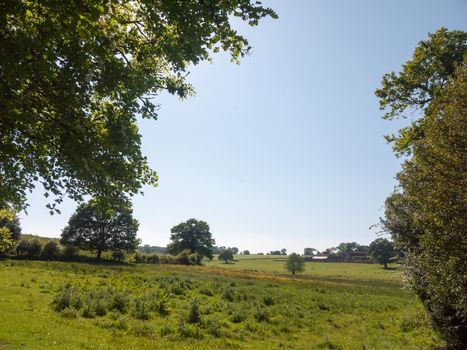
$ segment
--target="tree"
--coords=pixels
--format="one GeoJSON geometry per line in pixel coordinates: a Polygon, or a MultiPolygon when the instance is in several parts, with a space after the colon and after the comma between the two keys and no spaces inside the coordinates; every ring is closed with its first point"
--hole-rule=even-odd
{"type": "Polygon", "coordinates": [[[13,245],[14,240],[19,238],[21,231],[17,217],[9,210],[4,209],[0,211],[0,256],[8,252],[13,245]]]}
{"type": "Polygon", "coordinates": [[[245,250],[241,253],[244,255],[250,255],[250,251],[249,250],[245,250]]]}
{"type": "Polygon", "coordinates": [[[89,202],[81,204],[69,220],[68,224],[62,232],[61,244],[66,245],[73,245],[79,248],[96,252],[98,260],[101,258],[101,253],[106,250],[114,251],[133,251],[137,246],[139,242],[136,236],[139,224],[137,220],[133,218],[131,209],[126,206],[117,206],[112,208],[104,209],[94,199],[89,202]]]}
{"type": "Polygon", "coordinates": [[[278,17],[273,11],[249,0],[227,1],[183,1],[163,0],[155,2],[141,1],[69,1],[47,2],[34,0],[25,2],[6,1],[0,5],[0,191],[0,207],[10,206],[18,210],[26,207],[26,193],[34,187],[36,181],[42,184],[46,195],[54,195],[48,206],[53,213],[65,194],[71,198],[81,202],[86,194],[115,204],[139,192],[143,185],[156,185],[157,177],[142,154],[136,117],[140,116],[156,120],[158,107],[152,99],[163,91],[184,98],[192,94],[192,88],[185,80],[190,67],[210,58],[212,52],[227,51],[236,62],[251,50],[248,41],[233,29],[231,23],[234,17],[254,26],[264,17],[278,17]]]}
{"type": "Polygon", "coordinates": [[[21,235],[21,228],[18,216],[13,213],[12,211],[5,209],[1,210],[0,208],[0,228],[5,228],[9,231],[10,235],[10,239],[13,241],[18,241],[21,235]]]}
{"type": "Polygon", "coordinates": [[[233,253],[231,250],[228,249],[223,251],[218,255],[218,259],[223,261],[227,264],[229,261],[233,261],[234,258],[233,253]]]}
{"type": "Polygon", "coordinates": [[[387,265],[392,257],[394,257],[396,253],[394,247],[393,243],[383,238],[379,238],[375,240],[370,244],[370,253],[375,260],[381,264],[383,264],[385,269],[387,269],[387,265]]]}
{"type": "Polygon", "coordinates": [[[291,272],[294,276],[297,273],[303,272],[305,268],[305,262],[303,258],[299,255],[295,253],[293,253],[288,256],[285,267],[287,271],[291,272]]]}
{"type": "Polygon", "coordinates": [[[281,248],[280,254],[283,255],[287,255],[287,249],[283,248],[282,250],[281,248]]]}
{"type": "Polygon", "coordinates": [[[399,187],[386,201],[385,217],[382,221],[383,229],[392,235],[396,245],[405,254],[404,265],[407,285],[415,291],[432,317],[433,323],[446,340],[450,349],[463,349],[467,347],[467,291],[465,280],[467,273],[467,244],[465,230],[467,223],[465,208],[467,196],[465,182],[467,171],[465,152],[467,148],[467,33],[442,29],[418,45],[412,59],[404,65],[403,70],[399,75],[392,73],[383,80],[383,87],[377,92],[383,107],[388,106],[392,115],[398,116],[407,108],[419,108],[420,118],[391,138],[397,155],[402,153],[412,156],[404,161],[402,170],[397,176],[399,187]]]}
{"type": "Polygon", "coordinates": [[[192,253],[196,253],[198,257],[198,263],[200,263],[202,258],[205,257],[212,259],[213,255],[213,248],[215,241],[212,237],[209,226],[206,222],[192,218],[175,226],[171,230],[171,241],[166,250],[171,254],[176,255],[187,249],[192,253]]]}
{"type": "Polygon", "coordinates": [[[306,256],[310,256],[314,255],[315,252],[317,252],[317,249],[313,248],[304,248],[304,255],[306,256]]]}
{"type": "Polygon", "coordinates": [[[48,260],[52,260],[57,258],[60,254],[60,248],[57,242],[53,240],[49,240],[43,247],[41,255],[44,258],[48,260]]]}
{"type": "Polygon", "coordinates": [[[348,242],[346,243],[340,243],[337,248],[338,248],[338,254],[340,255],[344,255],[358,250],[359,246],[359,244],[355,242],[348,242]]]}

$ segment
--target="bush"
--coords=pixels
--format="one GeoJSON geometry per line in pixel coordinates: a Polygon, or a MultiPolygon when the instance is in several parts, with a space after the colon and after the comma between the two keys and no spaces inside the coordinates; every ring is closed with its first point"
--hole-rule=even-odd
{"type": "Polygon", "coordinates": [[[159,290],[155,297],[154,306],[154,310],[158,312],[161,316],[165,316],[169,313],[170,301],[170,295],[167,293],[160,290],[159,290]]]}
{"type": "Polygon", "coordinates": [[[63,255],[66,260],[74,260],[79,253],[79,248],[73,245],[72,245],[69,244],[65,246],[63,250],[63,255]]]}
{"type": "Polygon", "coordinates": [[[26,239],[21,239],[18,243],[15,250],[16,250],[17,257],[18,256],[24,256],[28,254],[30,249],[31,244],[30,240],[26,239]]]}
{"type": "Polygon", "coordinates": [[[165,255],[160,256],[160,263],[163,264],[174,264],[176,261],[174,256],[167,254],[163,254],[165,255]]]}
{"type": "Polygon", "coordinates": [[[268,295],[263,297],[263,301],[266,306],[270,306],[275,304],[274,301],[274,299],[270,296],[268,295]]]}
{"type": "Polygon", "coordinates": [[[138,319],[143,320],[149,320],[151,317],[150,312],[150,308],[146,299],[142,297],[141,298],[137,298],[134,300],[133,307],[133,316],[138,319]]]}
{"type": "Polygon", "coordinates": [[[50,240],[44,245],[41,256],[45,259],[49,260],[53,260],[58,258],[60,254],[60,248],[57,242],[53,240],[50,240]]]}
{"type": "Polygon", "coordinates": [[[270,320],[270,315],[268,310],[266,309],[259,309],[259,308],[255,311],[254,315],[255,319],[260,322],[269,322],[270,320]]]}
{"type": "Polygon", "coordinates": [[[159,264],[160,260],[159,255],[155,253],[150,255],[149,255],[146,260],[148,262],[146,263],[159,264]]]}
{"type": "Polygon", "coordinates": [[[110,301],[110,309],[124,313],[128,310],[127,309],[130,300],[128,292],[124,291],[114,291],[110,301]]]}
{"type": "Polygon", "coordinates": [[[195,323],[199,323],[201,319],[201,316],[199,308],[199,303],[198,299],[193,299],[191,303],[187,321],[192,324],[195,323]]]}
{"type": "Polygon", "coordinates": [[[112,258],[116,261],[121,262],[125,260],[125,253],[123,251],[119,250],[112,252],[112,258]]]}
{"type": "Polygon", "coordinates": [[[234,296],[233,289],[229,287],[227,288],[226,288],[222,296],[223,299],[228,301],[233,302],[234,300],[234,296]]]}
{"type": "Polygon", "coordinates": [[[182,251],[176,256],[176,262],[179,264],[186,265],[190,265],[190,257],[191,253],[190,250],[187,249],[182,251]]]}
{"type": "Polygon", "coordinates": [[[70,283],[68,283],[63,286],[58,293],[57,293],[52,301],[52,307],[57,311],[61,311],[67,308],[81,309],[82,305],[82,301],[75,287],[70,283]]]}

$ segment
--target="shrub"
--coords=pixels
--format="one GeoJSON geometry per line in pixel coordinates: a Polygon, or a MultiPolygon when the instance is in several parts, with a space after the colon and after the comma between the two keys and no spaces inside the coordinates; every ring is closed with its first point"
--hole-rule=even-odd
{"type": "Polygon", "coordinates": [[[262,309],[258,308],[255,312],[254,315],[255,319],[260,322],[269,322],[270,320],[270,315],[268,310],[266,309],[262,309]]]}
{"type": "Polygon", "coordinates": [[[159,264],[160,260],[159,255],[155,253],[150,255],[147,258],[147,263],[158,264],[159,264]]]}
{"type": "Polygon", "coordinates": [[[82,305],[82,301],[75,287],[71,283],[67,283],[61,288],[52,301],[52,307],[57,311],[61,311],[68,308],[80,309],[82,305]]]}
{"type": "Polygon", "coordinates": [[[270,306],[275,304],[274,299],[270,296],[268,295],[263,297],[263,301],[266,306],[270,306]]]}
{"type": "Polygon", "coordinates": [[[109,304],[110,309],[118,311],[122,313],[126,313],[128,305],[130,300],[128,292],[124,291],[114,291],[110,301],[110,306],[109,304]]]}
{"type": "Polygon", "coordinates": [[[206,328],[208,333],[218,338],[222,336],[222,331],[220,322],[216,319],[208,319],[206,323],[206,328]]]}
{"type": "Polygon", "coordinates": [[[223,293],[222,298],[225,300],[232,302],[234,301],[234,296],[233,289],[229,287],[228,288],[227,287],[223,293]]]}
{"type": "Polygon", "coordinates": [[[195,323],[199,323],[201,319],[201,316],[199,308],[199,303],[198,299],[193,299],[191,303],[187,321],[192,324],[195,323]]]}
{"type": "Polygon", "coordinates": [[[37,258],[40,256],[42,249],[42,245],[38,239],[33,239],[31,242],[31,243],[28,254],[27,253],[28,258],[33,259],[37,258]]]}
{"type": "Polygon", "coordinates": [[[154,308],[161,316],[165,316],[169,313],[170,301],[170,295],[167,293],[160,290],[159,290],[156,296],[154,304],[154,308]]]}
{"type": "Polygon", "coordinates": [[[238,310],[234,312],[231,317],[231,321],[234,323],[240,323],[246,320],[247,316],[245,311],[243,310],[238,310]]]}
{"type": "Polygon", "coordinates": [[[133,316],[138,319],[143,320],[149,320],[151,317],[150,312],[150,308],[146,299],[142,297],[141,298],[137,298],[134,300],[133,307],[133,316]]]}
{"type": "Polygon", "coordinates": [[[161,256],[160,257],[160,263],[163,264],[174,264],[176,262],[175,257],[169,254],[165,254],[161,256]]]}
{"type": "Polygon", "coordinates": [[[186,249],[182,251],[176,256],[176,262],[179,264],[186,265],[190,265],[190,257],[191,253],[190,250],[186,249]]]}
{"type": "Polygon", "coordinates": [[[65,246],[63,250],[63,255],[66,260],[73,260],[79,253],[79,248],[73,245],[69,244],[65,246]]]}
{"type": "Polygon", "coordinates": [[[123,251],[119,250],[112,252],[112,258],[116,261],[121,262],[125,260],[125,253],[123,251]]]}
{"type": "Polygon", "coordinates": [[[60,248],[57,242],[53,240],[49,240],[43,247],[41,256],[45,259],[49,260],[53,260],[58,258],[60,254],[60,248]]]}
{"type": "Polygon", "coordinates": [[[30,240],[26,239],[21,239],[18,243],[15,250],[16,250],[17,257],[18,256],[23,256],[28,254],[30,249],[31,244],[30,240]]]}

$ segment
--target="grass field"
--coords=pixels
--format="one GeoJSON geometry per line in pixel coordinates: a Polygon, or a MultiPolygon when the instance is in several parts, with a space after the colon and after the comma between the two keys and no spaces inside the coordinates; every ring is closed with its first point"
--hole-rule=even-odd
{"type": "Polygon", "coordinates": [[[397,271],[380,269],[379,265],[323,263],[309,263],[304,276],[294,279],[282,273],[283,262],[265,258],[250,260],[243,257],[237,263],[226,265],[213,261],[201,267],[156,265],[100,265],[76,263],[6,260],[0,262],[0,349],[250,349],[429,349],[441,344],[438,338],[431,328],[422,307],[412,294],[401,289],[397,271]]]}

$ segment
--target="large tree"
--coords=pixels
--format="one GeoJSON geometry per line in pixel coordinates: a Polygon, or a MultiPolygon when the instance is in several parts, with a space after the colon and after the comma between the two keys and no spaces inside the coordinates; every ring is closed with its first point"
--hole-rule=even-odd
{"type": "Polygon", "coordinates": [[[404,65],[401,73],[387,75],[383,80],[383,87],[378,91],[383,107],[391,107],[388,113],[397,116],[407,108],[419,108],[419,118],[393,138],[396,152],[412,155],[403,162],[402,170],[398,175],[399,189],[387,199],[385,217],[382,221],[384,229],[391,234],[396,244],[405,254],[404,263],[407,283],[418,295],[431,315],[435,326],[445,338],[452,349],[465,349],[467,345],[467,237],[465,230],[467,223],[465,212],[467,201],[466,183],[467,171],[467,33],[458,31],[450,32],[443,28],[418,45],[412,59],[404,65]]]}
{"type": "Polygon", "coordinates": [[[168,253],[176,255],[185,250],[188,250],[192,253],[196,253],[198,257],[198,263],[200,263],[203,256],[212,259],[213,255],[213,248],[215,241],[212,237],[209,226],[206,222],[192,218],[175,226],[171,230],[171,241],[167,248],[168,253]]]}
{"type": "Polygon", "coordinates": [[[95,201],[90,201],[79,206],[76,211],[69,220],[68,224],[62,232],[61,243],[65,245],[73,245],[81,249],[89,250],[96,252],[97,258],[101,258],[101,253],[107,249],[113,252],[120,251],[133,251],[138,246],[139,242],[136,236],[139,224],[137,220],[133,218],[131,209],[126,206],[118,206],[111,208],[106,208],[95,201]]]}
{"type": "Polygon", "coordinates": [[[24,1],[8,0],[0,3],[0,208],[7,206],[18,209],[26,207],[26,195],[39,181],[43,186],[46,197],[52,195],[49,207],[52,213],[65,195],[80,202],[86,194],[101,198],[109,202],[118,203],[139,192],[143,184],[156,185],[157,177],[141,152],[137,117],[157,119],[157,106],[152,98],[164,90],[183,98],[192,93],[192,89],[185,79],[191,66],[210,59],[210,54],[221,49],[229,52],[233,61],[237,61],[251,50],[248,41],[231,27],[234,17],[254,26],[265,16],[277,17],[273,11],[249,0],[223,1],[181,1],[165,0],[155,1],[141,0],[131,1],[101,0],[67,1],[24,1]]]}

